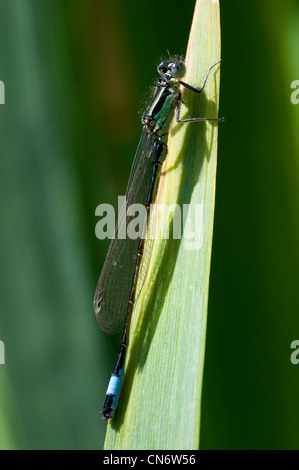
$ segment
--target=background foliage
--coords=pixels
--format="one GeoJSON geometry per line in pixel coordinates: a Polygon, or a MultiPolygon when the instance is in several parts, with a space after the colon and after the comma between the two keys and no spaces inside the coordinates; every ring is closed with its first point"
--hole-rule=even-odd
{"type": "MultiPolygon", "coordinates": [[[[141,129],[137,110],[142,111],[156,77],[155,67],[163,55],[185,52],[195,2],[161,2],[68,0],[0,0],[0,78],[5,84],[6,105],[0,106],[1,268],[0,299],[0,338],[6,345],[6,365],[0,367],[0,448],[56,449],[61,448],[101,448],[106,430],[99,413],[119,338],[108,338],[97,329],[92,310],[92,298],[108,244],[95,239],[95,207],[102,202],[117,204],[117,195],[124,194],[131,164],[141,129]]],[[[299,166],[298,107],[290,103],[291,81],[298,79],[299,9],[296,0],[241,3],[227,1],[221,3],[222,52],[220,112],[227,120],[219,129],[218,171],[206,357],[202,407],[201,448],[224,449],[299,448],[296,427],[299,417],[298,391],[299,380],[296,368],[290,361],[290,344],[298,335],[299,226],[298,219],[299,166]]]]}

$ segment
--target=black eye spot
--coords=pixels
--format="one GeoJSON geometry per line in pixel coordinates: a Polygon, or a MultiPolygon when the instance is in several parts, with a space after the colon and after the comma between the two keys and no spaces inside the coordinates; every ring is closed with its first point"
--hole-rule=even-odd
{"type": "Polygon", "coordinates": [[[163,75],[168,71],[169,61],[165,61],[161,62],[157,68],[158,73],[162,76],[163,75]]]}

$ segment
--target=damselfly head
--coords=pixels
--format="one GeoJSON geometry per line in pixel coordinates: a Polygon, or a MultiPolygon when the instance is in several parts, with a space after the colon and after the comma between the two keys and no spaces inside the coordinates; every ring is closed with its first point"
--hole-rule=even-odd
{"type": "Polygon", "coordinates": [[[174,77],[179,79],[183,77],[184,76],[186,72],[186,68],[184,62],[180,60],[166,60],[161,62],[157,68],[158,73],[162,76],[168,72],[169,73],[174,77]]]}

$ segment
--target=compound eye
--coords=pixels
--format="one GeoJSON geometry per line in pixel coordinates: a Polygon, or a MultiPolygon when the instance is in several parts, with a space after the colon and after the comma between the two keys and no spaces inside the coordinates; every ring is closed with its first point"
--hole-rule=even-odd
{"type": "Polygon", "coordinates": [[[181,61],[177,61],[169,64],[169,68],[172,74],[173,75],[177,78],[181,78],[185,75],[186,71],[186,69],[185,64],[181,61]]]}
{"type": "Polygon", "coordinates": [[[160,63],[157,68],[158,73],[162,76],[168,71],[168,69],[169,61],[164,61],[160,63]]]}

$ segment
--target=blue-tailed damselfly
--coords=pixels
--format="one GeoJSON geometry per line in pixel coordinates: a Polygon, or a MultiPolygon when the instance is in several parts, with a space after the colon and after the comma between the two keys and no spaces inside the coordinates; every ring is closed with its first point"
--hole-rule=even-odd
{"type": "Polygon", "coordinates": [[[115,236],[111,242],[97,286],[94,301],[94,310],[97,322],[101,330],[110,335],[118,332],[124,321],[125,323],[118,355],[108,387],[104,404],[101,413],[104,419],[111,419],[114,413],[118,403],[124,372],[126,350],[128,346],[129,332],[133,306],[141,290],[142,284],[138,278],[145,245],[145,237],[131,239],[123,236],[127,231],[128,220],[127,213],[130,206],[137,203],[145,205],[146,209],[142,233],[145,233],[150,213],[150,206],[154,201],[161,166],[167,155],[167,141],[170,124],[176,109],[176,122],[218,121],[223,119],[202,117],[198,118],[179,119],[182,100],[180,85],[194,92],[199,93],[203,91],[210,72],[220,61],[211,66],[206,75],[201,88],[197,89],[181,80],[186,72],[185,63],[178,57],[160,62],[157,70],[161,76],[158,81],[149,103],[142,117],[143,130],[134,160],[126,193],[125,204],[121,210],[115,232],[115,236]]]}

